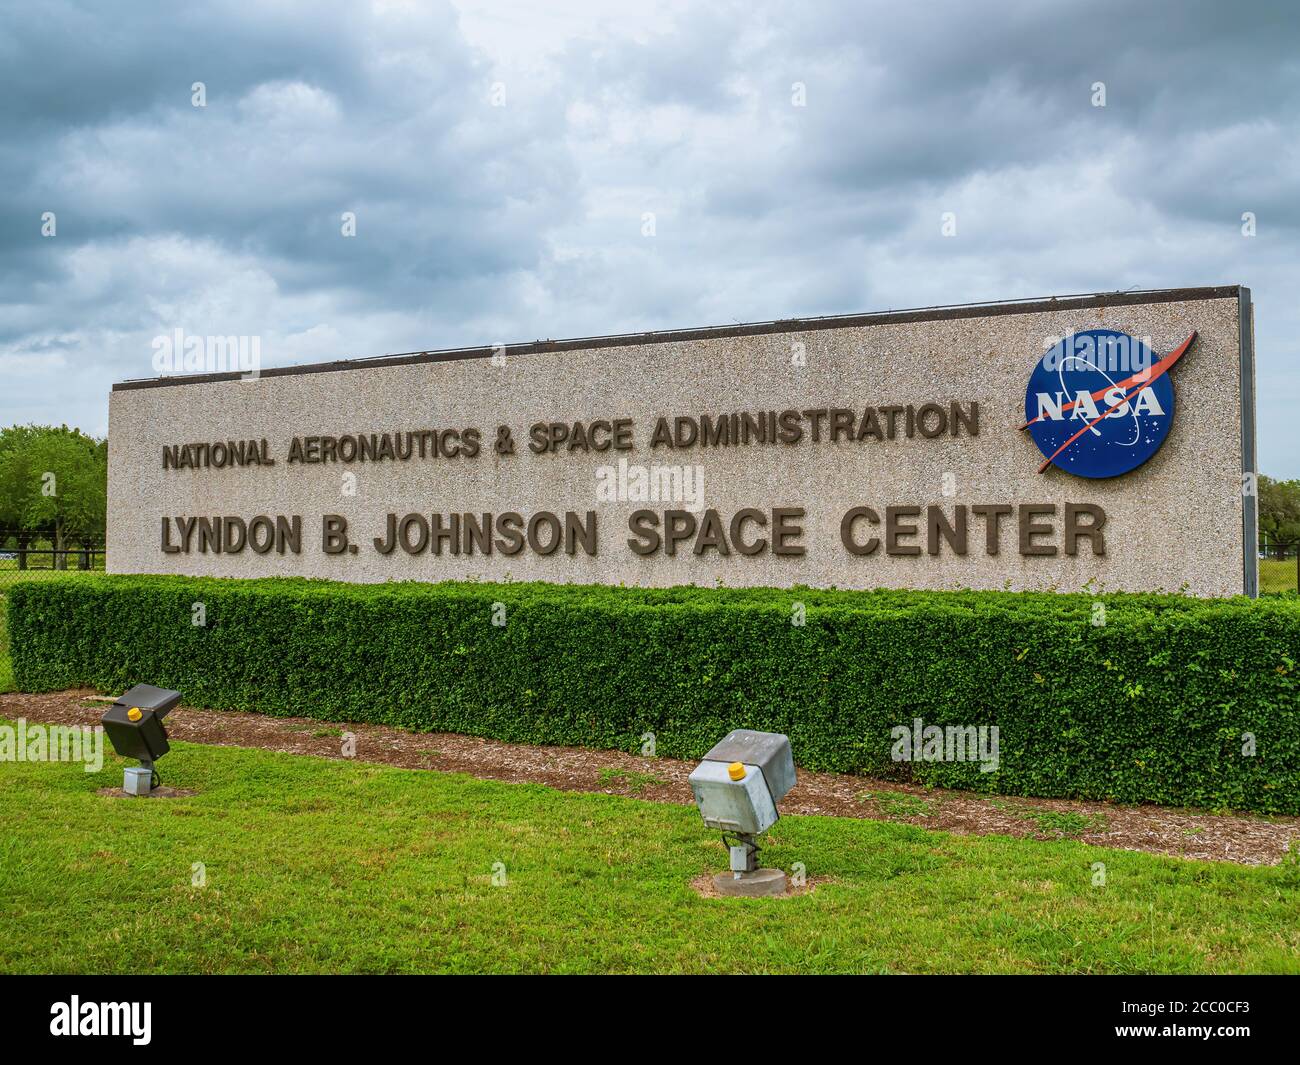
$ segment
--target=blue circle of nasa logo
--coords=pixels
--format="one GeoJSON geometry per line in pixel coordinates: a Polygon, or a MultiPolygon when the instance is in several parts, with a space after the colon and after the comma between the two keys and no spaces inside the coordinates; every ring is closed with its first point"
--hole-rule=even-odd
{"type": "Polygon", "coordinates": [[[1188,348],[1196,334],[1165,359],[1156,360],[1148,342],[1113,330],[1098,329],[1073,334],[1062,339],[1044,355],[1032,372],[1025,396],[1025,425],[1044,457],[1039,473],[1051,466],[1086,478],[1107,478],[1126,474],[1154,456],[1169,434],[1175,408],[1174,389],[1168,370],[1188,348]]]}

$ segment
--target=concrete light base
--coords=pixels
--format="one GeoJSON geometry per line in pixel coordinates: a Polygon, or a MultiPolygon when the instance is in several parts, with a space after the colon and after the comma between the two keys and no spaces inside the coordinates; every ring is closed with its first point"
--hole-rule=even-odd
{"type": "Polygon", "coordinates": [[[788,894],[787,876],[782,869],[761,868],[752,872],[734,874],[729,872],[713,876],[713,884],[718,893],[725,896],[740,897],[776,897],[788,894]]]}
{"type": "Polygon", "coordinates": [[[126,794],[137,797],[148,797],[152,789],[152,769],[131,767],[124,770],[123,790],[126,794]]]}

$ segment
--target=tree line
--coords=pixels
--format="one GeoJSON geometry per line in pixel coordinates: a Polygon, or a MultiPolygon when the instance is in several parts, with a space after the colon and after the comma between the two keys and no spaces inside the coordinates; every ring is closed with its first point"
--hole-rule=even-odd
{"type": "Polygon", "coordinates": [[[1300,480],[1277,480],[1261,474],[1258,480],[1259,508],[1259,528],[1261,543],[1266,541],[1270,546],[1282,542],[1294,545],[1300,541],[1300,480]]]}
{"type": "Polygon", "coordinates": [[[39,542],[48,543],[55,552],[54,567],[67,569],[67,550],[74,548],[84,549],[102,544],[105,535],[107,487],[107,441],[66,426],[17,425],[0,429],[0,547],[16,552],[20,569],[27,568],[27,552],[39,542]]]}

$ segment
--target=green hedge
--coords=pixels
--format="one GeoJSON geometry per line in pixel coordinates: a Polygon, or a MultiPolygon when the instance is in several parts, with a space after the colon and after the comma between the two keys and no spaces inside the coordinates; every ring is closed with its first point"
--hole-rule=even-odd
{"type": "Polygon", "coordinates": [[[19,689],[38,692],[87,684],[111,692],[141,681],[181,690],[191,705],[459,732],[511,741],[640,750],[643,733],[655,733],[659,755],[693,759],[734,726],[786,732],[801,766],[1003,793],[1300,813],[1300,601],[1200,600],[1173,596],[674,588],[651,590],[582,586],[474,583],[355,585],[303,580],[234,580],[80,575],[15,585],[9,593],[12,654],[19,689]],[[998,725],[1000,768],[987,774],[970,762],[892,761],[890,729],[919,717],[928,725],[998,725]],[[207,627],[191,624],[196,602],[206,608],[207,627]],[[1256,754],[1243,757],[1243,733],[1255,736],[1256,754]],[[493,624],[494,604],[504,604],[504,626],[493,624]]]}

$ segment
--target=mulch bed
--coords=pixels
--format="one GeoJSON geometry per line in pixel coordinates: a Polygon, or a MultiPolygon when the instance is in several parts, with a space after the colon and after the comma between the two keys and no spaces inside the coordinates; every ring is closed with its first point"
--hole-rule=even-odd
{"type": "MultiPolygon", "coordinates": [[[[1278,863],[1292,840],[1300,841],[1300,818],[1210,814],[1193,810],[1066,800],[976,796],[972,793],[922,788],[849,775],[800,771],[798,784],[781,803],[783,813],[843,816],[900,822],[960,834],[994,834],[1045,839],[1070,838],[1100,846],[1251,865],[1278,863]]],[[[451,733],[417,733],[376,725],[327,723],[305,717],[281,718],[256,714],[189,709],[180,706],[167,716],[167,729],[172,740],[342,758],[343,731],[355,735],[355,760],[418,769],[459,772],[486,779],[540,783],[562,790],[627,795],[658,802],[691,804],[692,796],[687,777],[696,763],[589,749],[512,744],[451,733]]],[[[35,695],[16,693],[0,695],[0,716],[50,724],[97,724],[107,705],[90,689],[35,695]]]]}

